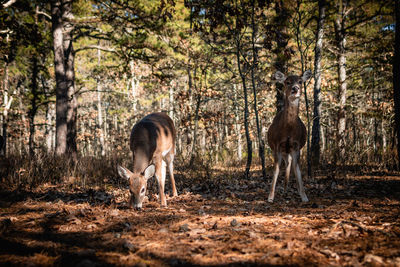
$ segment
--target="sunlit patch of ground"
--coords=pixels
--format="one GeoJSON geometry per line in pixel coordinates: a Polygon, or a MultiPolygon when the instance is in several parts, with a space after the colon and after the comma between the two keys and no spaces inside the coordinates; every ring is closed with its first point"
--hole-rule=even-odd
{"type": "Polygon", "coordinates": [[[0,203],[0,265],[72,265],[89,266],[122,265],[158,266],[167,265],[261,265],[354,266],[358,265],[383,266],[400,266],[400,180],[398,176],[365,175],[346,177],[342,179],[329,179],[322,177],[306,182],[306,189],[311,202],[306,204],[301,203],[296,190],[292,188],[285,194],[280,186],[274,204],[266,203],[268,184],[260,178],[244,179],[221,178],[210,181],[209,185],[180,183],[180,196],[168,200],[168,207],[162,209],[153,197],[140,212],[127,208],[128,190],[111,187],[107,190],[85,190],[70,186],[46,185],[29,192],[2,192],[0,203]]]}

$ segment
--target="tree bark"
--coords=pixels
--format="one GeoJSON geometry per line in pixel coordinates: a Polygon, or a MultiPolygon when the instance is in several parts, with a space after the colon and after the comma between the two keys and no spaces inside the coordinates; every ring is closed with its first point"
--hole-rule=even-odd
{"type": "Polygon", "coordinates": [[[241,161],[242,159],[242,147],[241,125],[239,115],[239,106],[237,94],[237,89],[238,91],[236,84],[233,84],[234,96],[234,106],[235,124],[235,128],[237,136],[237,157],[238,161],[241,161]]]}
{"type": "MultiPolygon", "coordinates": [[[[289,40],[288,27],[290,20],[290,14],[289,10],[285,5],[283,0],[281,0],[276,2],[275,8],[276,16],[274,20],[274,24],[276,25],[276,34],[275,39],[277,46],[274,52],[276,59],[274,65],[275,69],[280,71],[284,73],[288,73],[288,68],[287,64],[290,58],[290,51],[288,51],[287,47],[289,40]]],[[[283,84],[280,83],[276,83],[276,101],[277,113],[282,109],[284,105],[283,84]]]]}
{"type": "MultiPolygon", "coordinates": [[[[8,130],[7,132],[8,124],[8,113],[11,106],[13,99],[12,95],[10,98],[9,93],[9,70],[10,58],[6,54],[5,57],[4,75],[3,80],[3,119],[2,132],[3,138],[2,147],[0,150],[0,154],[4,156],[7,156],[8,130]]],[[[7,34],[6,39],[7,44],[9,41],[9,34],[7,34]]]]}
{"type": "Polygon", "coordinates": [[[47,153],[52,153],[54,149],[55,145],[55,138],[53,126],[53,123],[52,123],[55,119],[55,110],[54,104],[50,103],[47,104],[46,113],[46,120],[45,133],[46,139],[47,153]]]}
{"type": "Polygon", "coordinates": [[[29,120],[30,124],[29,129],[29,153],[32,157],[34,155],[35,141],[34,142],[35,130],[35,119],[37,111],[37,102],[39,98],[38,95],[38,85],[37,81],[38,75],[38,64],[36,56],[37,55],[33,55],[32,62],[32,71],[31,90],[32,96],[31,103],[31,107],[29,113],[29,120]]]}
{"type": "Polygon", "coordinates": [[[54,62],[56,82],[56,147],[55,149],[56,155],[64,155],[67,151],[67,121],[68,99],[68,86],[65,75],[64,56],[62,12],[62,4],[61,0],[52,0],[51,4],[52,18],[53,51],[54,53],[54,62]]]}
{"type": "MultiPolygon", "coordinates": [[[[26,118],[25,106],[24,102],[22,98],[19,98],[18,101],[18,107],[21,113],[21,118],[22,126],[23,126],[20,132],[19,145],[18,149],[20,154],[26,153],[27,150],[26,145],[26,138],[27,138],[29,134],[26,134],[25,131],[28,127],[27,128],[27,124],[28,126],[26,118]]],[[[25,89],[23,88],[18,88],[17,94],[22,95],[25,89]]]]}
{"type": "Polygon", "coordinates": [[[257,66],[257,61],[258,53],[255,46],[256,27],[254,18],[255,14],[255,1],[253,0],[252,3],[252,45],[253,59],[251,71],[252,86],[253,92],[254,109],[256,120],[256,124],[258,140],[258,145],[259,155],[262,167],[262,171],[263,179],[266,180],[267,178],[265,163],[264,142],[262,138],[261,133],[260,123],[258,110],[257,93],[256,88],[255,73],[255,69],[257,66]]]}
{"type": "Polygon", "coordinates": [[[320,164],[320,154],[321,150],[320,146],[321,132],[320,120],[321,114],[321,72],[322,74],[321,64],[323,48],[323,41],[324,31],[325,15],[326,5],[325,0],[318,0],[319,13],[318,24],[317,28],[316,39],[315,51],[314,68],[314,100],[313,121],[312,132],[311,149],[311,153],[312,161],[314,166],[320,164]]]}
{"type": "Polygon", "coordinates": [[[73,27],[70,21],[73,19],[72,10],[72,1],[64,0],[52,0],[51,4],[52,14],[52,28],[53,40],[54,60],[56,80],[56,154],[61,155],[66,153],[71,154],[75,160],[76,158],[77,149],[76,140],[77,103],[75,93],[74,53],[72,33],[73,27]]]}
{"type": "Polygon", "coordinates": [[[395,114],[395,123],[397,138],[397,168],[400,169],[400,31],[399,27],[400,23],[400,5],[399,0],[395,0],[395,17],[396,21],[395,40],[395,47],[393,65],[393,82],[395,114]]]}
{"type": "MultiPolygon", "coordinates": [[[[200,109],[201,101],[201,91],[202,85],[200,84],[197,90],[195,90],[197,94],[196,99],[196,105],[195,114],[194,125],[192,133],[192,141],[190,151],[190,161],[189,165],[192,166],[194,162],[194,160],[196,156],[196,146],[198,131],[198,125],[200,109]]],[[[197,72],[195,67],[194,72],[194,78],[196,78],[196,74],[197,72]]],[[[194,88],[197,88],[197,84],[194,84],[194,88]]],[[[201,77],[200,80],[202,79],[201,77]]]]}
{"type": "Polygon", "coordinates": [[[3,117],[2,134],[3,138],[2,147],[0,150],[1,155],[7,155],[7,136],[8,116],[8,112],[7,105],[10,100],[9,99],[8,90],[9,92],[9,83],[8,85],[9,79],[9,75],[8,62],[5,62],[4,72],[3,85],[3,91],[4,89],[3,96],[3,106],[4,104],[3,113],[3,117]]]}
{"type": "Polygon", "coordinates": [[[196,146],[198,127],[199,116],[201,100],[201,95],[202,94],[198,93],[196,103],[195,115],[194,126],[192,137],[192,142],[190,151],[191,155],[190,157],[190,161],[189,165],[191,166],[193,165],[196,154],[196,146]]]}
{"type": "MultiPolygon", "coordinates": [[[[140,77],[137,77],[137,73],[135,73],[135,69],[133,60],[132,59],[129,63],[131,75],[129,84],[131,88],[133,100],[133,111],[136,115],[137,107],[137,90],[139,85],[140,77]]],[[[128,92],[128,96],[130,94],[129,90],[128,92]]]]}
{"type": "Polygon", "coordinates": [[[174,117],[174,104],[175,106],[174,99],[174,87],[172,85],[172,81],[170,82],[169,91],[169,112],[168,112],[171,119],[174,120],[175,120],[174,117]]]}
{"type": "MultiPolygon", "coordinates": [[[[104,157],[106,153],[105,150],[105,141],[103,127],[102,105],[101,102],[100,82],[100,77],[98,77],[97,80],[97,102],[98,122],[98,127],[100,135],[99,137],[100,145],[100,155],[104,157]]],[[[101,52],[98,48],[97,52],[98,60],[98,66],[100,66],[101,62],[101,52]]]]}
{"type": "Polygon", "coordinates": [[[67,83],[67,91],[68,98],[67,107],[67,152],[72,155],[74,159],[76,159],[77,147],[76,141],[77,131],[76,127],[77,117],[77,102],[75,94],[75,75],[74,66],[75,54],[73,46],[73,39],[72,32],[74,27],[70,21],[73,17],[72,10],[72,1],[68,0],[62,0],[64,9],[62,13],[63,21],[64,36],[63,41],[64,52],[65,58],[65,75],[67,83]]]}
{"type": "Polygon", "coordinates": [[[8,124],[8,112],[12,102],[12,98],[13,97],[9,98],[9,75],[8,62],[6,62],[5,65],[4,73],[3,86],[4,90],[3,95],[3,106],[4,104],[3,113],[3,121],[2,130],[3,140],[2,149],[0,149],[1,156],[2,155],[7,155],[7,148],[8,134],[7,130],[8,124]]]}
{"type": "Polygon", "coordinates": [[[347,0],[343,0],[339,2],[337,18],[335,20],[335,28],[336,38],[338,50],[338,71],[339,91],[338,95],[339,105],[338,115],[337,130],[337,141],[339,152],[336,156],[340,156],[340,160],[344,162],[345,156],[345,143],[346,121],[346,112],[345,108],[347,95],[346,66],[346,35],[345,28],[346,16],[347,0]]]}
{"type": "Polygon", "coordinates": [[[244,73],[242,71],[240,60],[240,44],[237,36],[236,39],[236,55],[239,73],[242,81],[244,100],[244,119],[245,133],[247,144],[247,159],[245,173],[245,178],[249,178],[250,169],[252,161],[252,142],[250,137],[249,126],[249,115],[248,92],[244,73]]]}

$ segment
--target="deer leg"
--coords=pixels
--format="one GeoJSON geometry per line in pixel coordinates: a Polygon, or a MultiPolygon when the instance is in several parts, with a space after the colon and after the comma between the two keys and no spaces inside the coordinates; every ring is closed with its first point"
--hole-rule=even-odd
{"type": "Polygon", "coordinates": [[[279,173],[279,170],[282,158],[282,154],[279,152],[278,151],[275,155],[274,160],[275,158],[273,178],[272,182],[268,199],[268,202],[272,203],[274,199],[275,191],[276,184],[279,173]]]}
{"type": "Polygon", "coordinates": [[[166,169],[166,165],[164,161],[160,156],[159,158],[158,158],[154,160],[155,168],[155,175],[157,179],[158,182],[159,192],[161,202],[161,206],[167,206],[166,202],[166,198],[164,193],[165,183],[166,169]]]}
{"type": "Polygon", "coordinates": [[[292,156],[291,154],[287,154],[287,157],[285,161],[286,163],[285,179],[284,186],[284,190],[286,193],[287,189],[289,182],[290,173],[292,162],[292,156]]]}
{"type": "Polygon", "coordinates": [[[173,166],[174,154],[170,152],[170,153],[167,154],[165,160],[168,166],[168,169],[170,177],[172,187],[173,195],[174,197],[178,196],[175,183],[174,175],[173,170],[173,166]]]}
{"type": "Polygon", "coordinates": [[[292,165],[293,170],[297,179],[298,191],[301,198],[303,202],[307,202],[309,201],[305,193],[302,180],[301,173],[299,165],[299,159],[300,155],[299,151],[294,151],[296,152],[292,152],[292,156],[293,160],[292,165]]]}

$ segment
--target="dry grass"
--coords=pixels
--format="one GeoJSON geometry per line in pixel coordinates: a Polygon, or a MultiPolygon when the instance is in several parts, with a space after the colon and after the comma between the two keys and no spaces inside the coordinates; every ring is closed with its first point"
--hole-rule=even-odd
{"type": "MultiPolygon", "coordinates": [[[[191,166],[177,158],[176,178],[179,196],[175,198],[168,198],[168,208],[161,208],[157,199],[157,187],[150,187],[149,198],[142,211],[130,210],[127,205],[129,192],[116,174],[116,165],[121,163],[129,167],[129,157],[83,158],[74,163],[66,158],[55,158],[43,155],[35,159],[12,157],[3,160],[0,167],[2,186],[0,192],[0,265],[59,265],[104,266],[115,265],[166,266],[174,265],[229,266],[267,265],[318,266],[398,266],[400,262],[400,226],[398,218],[400,211],[400,173],[365,168],[362,172],[360,166],[319,171],[317,177],[304,183],[311,203],[302,204],[293,183],[288,192],[284,193],[279,179],[275,204],[268,204],[266,200],[269,183],[261,178],[259,168],[255,168],[250,179],[242,179],[242,169],[237,167],[218,168],[210,162],[196,159],[191,166]]],[[[168,178],[166,192],[170,192],[168,178]]]]}
{"type": "Polygon", "coordinates": [[[32,158],[26,155],[12,155],[6,158],[2,158],[0,166],[0,170],[1,184],[9,189],[23,188],[28,189],[34,188],[41,184],[50,183],[54,184],[61,183],[71,184],[84,187],[103,186],[109,183],[118,183],[116,172],[117,165],[124,161],[122,158],[114,155],[107,157],[100,158],[90,157],[82,157],[75,161],[70,157],[66,156],[59,157],[43,153],[41,153],[32,158]]]}

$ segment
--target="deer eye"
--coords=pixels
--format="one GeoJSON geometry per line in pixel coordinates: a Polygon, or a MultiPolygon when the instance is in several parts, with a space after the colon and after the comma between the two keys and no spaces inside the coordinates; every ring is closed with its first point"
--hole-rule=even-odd
{"type": "Polygon", "coordinates": [[[145,188],[143,186],[140,192],[140,194],[144,194],[145,192],[145,188]]]}

